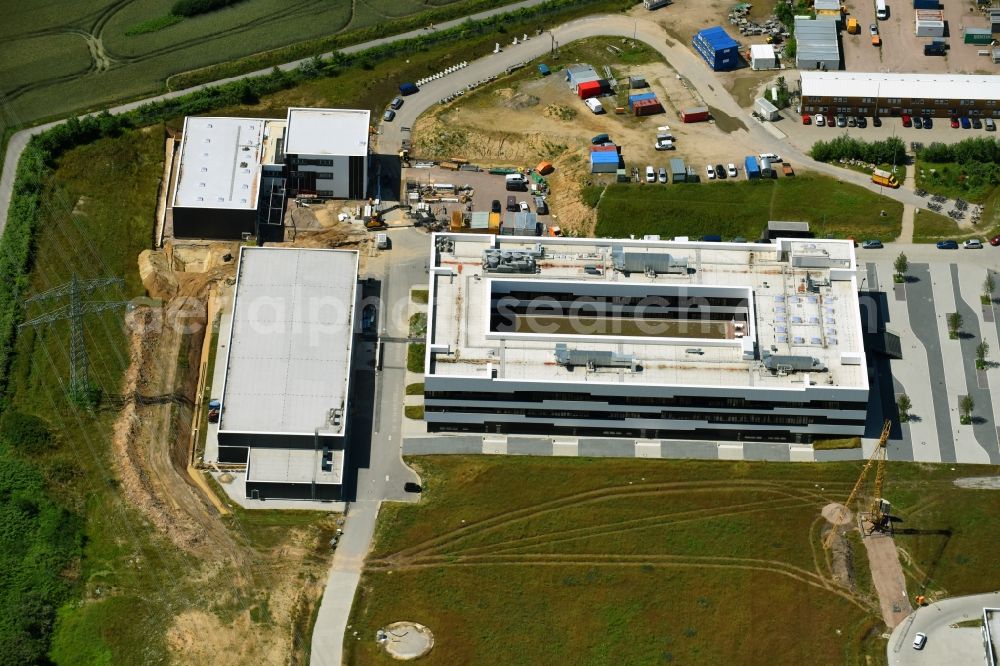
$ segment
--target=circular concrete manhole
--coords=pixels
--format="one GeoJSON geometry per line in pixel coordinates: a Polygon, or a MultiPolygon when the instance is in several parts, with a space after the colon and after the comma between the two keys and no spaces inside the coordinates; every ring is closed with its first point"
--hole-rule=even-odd
{"type": "Polygon", "coordinates": [[[434,640],[432,632],[426,627],[417,623],[405,621],[390,624],[377,632],[377,640],[384,648],[389,655],[399,660],[411,660],[416,659],[426,654],[433,648],[434,640]]]}

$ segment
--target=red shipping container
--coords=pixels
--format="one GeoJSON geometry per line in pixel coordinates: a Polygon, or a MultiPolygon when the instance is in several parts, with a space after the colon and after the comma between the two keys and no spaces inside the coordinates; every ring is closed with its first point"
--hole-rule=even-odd
{"type": "Polygon", "coordinates": [[[590,148],[591,152],[604,152],[617,151],[617,146],[614,144],[606,144],[602,145],[595,145],[590,148]]]}
{"type": "Polygon", "coordinates": [[[578,95],[580,99],[585,99],[598,96],[602,93],[602,87],[600,81],[590,81],[579,84],[577,88],[578,95]]]}
{"type": "Polygon", "coordinates": [[[680,113],[681,121],[687,123],[705,121],[709,120],[710,116],[708,109],[704,107],[695,107],[697,108],[683,109],[680,113]]]}
{"type": "Polygon", "coordinates": [[[635,116],[646,116],[665,112],[662,106],[656,99],[647,99],[645,100],[640,100],[633,103],[633,112],[635,116]]]}

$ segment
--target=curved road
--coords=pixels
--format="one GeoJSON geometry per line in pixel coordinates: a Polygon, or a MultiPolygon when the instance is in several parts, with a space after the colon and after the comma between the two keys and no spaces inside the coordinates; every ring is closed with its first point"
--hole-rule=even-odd
{"type": "Polygon", "coordinates": [[[946,664],[953,666],[980,666],[986,663],[983,639],[980,629],[975,627],[954,628],[949,626],[964,621],[982,619],[984,607],[1000,608],[1000,592],[989,593],[945,599],[918,609],[893,630],[887,646],[887,664],[903,664],[917,666],[921,664],[935,665],[946,664]],[[927,642],[922,651],[913,650],[912,644],[917,631],[927,635],[927,642]]]}

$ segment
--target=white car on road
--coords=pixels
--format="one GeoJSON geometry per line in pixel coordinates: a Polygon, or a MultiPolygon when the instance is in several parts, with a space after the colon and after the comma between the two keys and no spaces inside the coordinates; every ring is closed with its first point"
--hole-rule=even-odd
{"type": "Polygon", "coordinates": [[[926,643],[927,638],[926,634],[922,632],[918,632],[915,636],[913,643],[913,649],[918,650],[922,650],[926,643]]]}

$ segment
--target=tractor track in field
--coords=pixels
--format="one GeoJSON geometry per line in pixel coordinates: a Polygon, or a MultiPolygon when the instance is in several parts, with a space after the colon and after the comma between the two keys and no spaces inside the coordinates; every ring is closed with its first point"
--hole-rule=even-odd
{"type": "MultiPolygon", "coordinates": [[[[502,552],[534,546],[540,543],[551,544],[564,543],[599,536],[614,535],[661,526],[671,526],[716,518],[726,518],[770,509],[785,508],[792,508],[798,505],[811,505],[815,501],[807,498],[788,498],[762,501],[738,505],[731,505],[649,516],[612,523],[605,523],[536,535],[505,541],[500,541],[464,549],[446,552],[450,554],[474,554],[484,550],[498,552],[502,552]]],[[[424,555],[419,552],[416,556],[424,555]]],[[[475,536],[474,532],[468,536],[475,536]]]]}
{"type": "MultiPolygon", "coordinates": [[[[492,531],[524,520],[556,511],[567,506],[576,506],[614,499],[653,494],[662,494],[666,491],[678,492],[704,490],[709,491],[721,488],[737,488],[741,490],[756,490],[786,492],[794,481],[788,480],[780,484],[769,482],[729,480],[674,482],[606,486],[565,496],[531,507],[495,515],[473,523],[456,528],[399,551],[392,555],[404,557],[427,551],[462,538],[474,532],[492,531]]],[[[812,481],[800,481],[812,485],[812,481]]]]}

